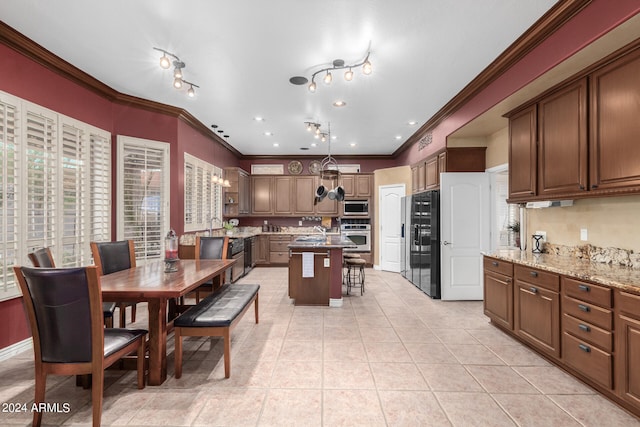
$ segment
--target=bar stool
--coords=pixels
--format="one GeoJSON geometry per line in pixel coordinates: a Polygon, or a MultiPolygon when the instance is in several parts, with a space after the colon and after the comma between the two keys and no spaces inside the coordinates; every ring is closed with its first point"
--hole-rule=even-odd
{"type": "Polygon", "coordinates": [[[364,292],[365,278],[365,273],[364,269],[366,262],[363,258],[357,257],[359,258],[346,258],[344,261],[346,265],[347,269],[347,294],[348,296],[352,287],[360,288],[362,296],[364,292]]]}
{"type": "Polygon", "coordinates": [[[343,269],[342,284],[346,286],[347,285],[348,277],[348,267],[346,263],[346,259],[360,258],[360,255],[356,253],[344,252],[343,250],[343,263],[342,265],[343,269]]]}

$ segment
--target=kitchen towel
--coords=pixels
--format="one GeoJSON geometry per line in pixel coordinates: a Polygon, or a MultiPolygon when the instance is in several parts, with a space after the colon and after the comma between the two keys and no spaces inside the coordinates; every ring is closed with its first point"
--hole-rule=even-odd
{"type": "Polygon", "coordinates": [[[302,252],[302,278],[314,278],[314,252],[302,252]]]}

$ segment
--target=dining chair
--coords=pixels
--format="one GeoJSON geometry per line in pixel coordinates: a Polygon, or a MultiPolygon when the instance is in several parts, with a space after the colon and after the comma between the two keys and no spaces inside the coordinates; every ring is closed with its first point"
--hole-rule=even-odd
{"type": "MultiPolygon", "coordinates": [[[[133,240],[122,240],[124,241],[104,242],[90,242],[90,245],[94,262],[98,269],[99,275],[104,275],[109,274],[136,266],[135,249],[133,240]]],[[[117,303],[120,310],[120,328],[126,327],[126,307],[131,306],[131,322],[136,322],[136,303],[130,302],[117,303]]]]}
{"type": "MultiPolygon", "coordinates": [[[[197,236],[195,244],[195,259],[227,259],[228,254],[229,238],[228,236],[212,237],[205,237],[197,236]]],[[[195,290],[196,294],[196,303],[200,302],[200,292],[212,292],[221,286],[225,281],[225,272],[221,275],[214,278],[210,281],[200,286],[195,290]]]]}
{"type": "MultiPolygon", "coordinates": [[[[31,254],[29,252],[28,256],[34,267],[52,268],[56,267],[50,248],[46,247],[34,250],[31,254]]],[[[113,327],[113,318],[116,306],[116,304],[112,302],[102,302],[103,310],[104,325],[109,328],[113,327]]]]}
{"type": "MultiPolygon", "coordinates": [[[[137,351],[137,384],[139,389],[144,388],[145,340],[148,330],[138,329],[104,328],[102,322],[102,301],[100,279],[96,266],[69,268],[35,268],[14,266],[15,275],[20,287],[33,338],[35,369],[35,393],[34,404],[37,409],[45,400],[47,375],[91,375],[91,395],[93,411],[93,426],[99,426],[101,421],[104,380],[104,370],[126,355],[137,351]]],[[[43,412],[36,410],[33,414],[33,426],[41,426],[43,412]]]]}

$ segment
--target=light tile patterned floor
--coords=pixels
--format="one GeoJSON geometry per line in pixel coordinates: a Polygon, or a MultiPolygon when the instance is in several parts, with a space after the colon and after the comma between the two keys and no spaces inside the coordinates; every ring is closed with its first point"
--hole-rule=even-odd
{"type": "MultiPolygon", "coordinates": [[[[102,425],[157,426],[468,426],[640,426],[640,421],[490,325],[482,312],[482,302],[447,302],[431,300],[398,274],[367,270],[365,295],[344,296],[342,308],[292,306],[287,295],[287,268],[256,268],[239,283],[260,283],[260,323],[256,326],[250,309],[232,335],[232,378],[224,379],[221,341],[216,338],[186,338],[183,377],[178,380],[173,377],[173,335],[169,337],[168,379],[162,386],[137,390],[134,372],[107,371],[102,425]]],[[[44,425],[91,425],[90,392],[77,387],[71,377],[51,377],[47,389],[47,402],[69,402],[71,412],[44,414],[44,425]]],[[[0,362],[0,402],[31,404],[33,397],[32,351],[0,362]]],[[[29,425],[31,414],[0,412],[0,425],[29,425]]],[[[138,305],[138,326],[146,325],[145,305],[138,305]]]]}

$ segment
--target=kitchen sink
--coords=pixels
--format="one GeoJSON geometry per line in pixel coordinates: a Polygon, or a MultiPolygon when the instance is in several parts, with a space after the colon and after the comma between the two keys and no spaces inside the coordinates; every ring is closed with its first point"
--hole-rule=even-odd
{"type": "Polygon", "coordinates": [[[326,237],[321,235],[307,235],[305,236],[301,236],[297,237],[295,241],[300,242],[324,242],[326,241],[326,237]]]}

